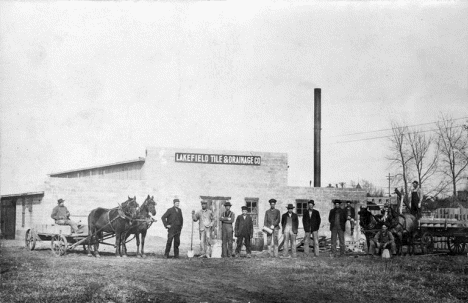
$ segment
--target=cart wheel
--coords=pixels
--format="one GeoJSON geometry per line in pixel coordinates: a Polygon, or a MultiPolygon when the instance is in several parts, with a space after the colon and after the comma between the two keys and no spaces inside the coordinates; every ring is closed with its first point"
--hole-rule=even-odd
{"type": "Polygon", "coordinates": [[[34,250],[36,243],[36,237],[35,233],[33,229],[29,229],[26,231],[25,238],[25,246],[30,250],[34,250]]]}
{"type": "Polygon", "coordinates": [[[447,237],[447,245],[451,253],[460,254],[461,254],[464,252],[465,248],[465,244],[463,240],[463,238],[454,236],[449,236],[451,237],[447,237]]]}
{"type": "Polygon", "coordinates": [[[426,232],[426,233],[423,234],[420,241],[421,241],[421,249],[423,254],[432,254],[434,250],[434,243],[432,235],[426,232]]]}
{"type": "Polygon", "coordinates": [[[55,235],[52,237],[51,244],[51,249],[54,255],[58,256],[62,256],[66,254],[68,244],[66,239],[65,236],[61,235],[55,235]]]}

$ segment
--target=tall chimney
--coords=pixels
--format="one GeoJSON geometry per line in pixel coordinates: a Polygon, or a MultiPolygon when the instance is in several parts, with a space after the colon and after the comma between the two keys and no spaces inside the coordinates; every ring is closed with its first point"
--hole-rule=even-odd
{"type": "Polygon", "coordinates": [[[321,187],[321,88],[315,88],[314,91],[314,187],[321,187]]]}

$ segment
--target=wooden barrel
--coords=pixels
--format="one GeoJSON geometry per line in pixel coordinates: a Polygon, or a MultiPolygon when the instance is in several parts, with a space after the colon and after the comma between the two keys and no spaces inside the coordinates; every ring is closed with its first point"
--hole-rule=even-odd
{"type": "Polygon", "coordinates": [[[260,231],[255,233],[251,242],[251,250],[254,251],[263,251],[264,243],[264,239],[263,232],[260,231]]]}

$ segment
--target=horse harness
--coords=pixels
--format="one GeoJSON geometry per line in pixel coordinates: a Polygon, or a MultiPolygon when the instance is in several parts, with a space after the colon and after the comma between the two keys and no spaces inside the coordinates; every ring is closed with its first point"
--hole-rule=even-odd
{"type": "Polygon", "coordinates": [[[111,209],[111,210],[116,209],[117,209],[118,213],[118,216],[117,216],[111,220],[110,219],[110,212],[111,211],[107,212],[107,219],[108,223],[106,224],[110,225],[114,233],[115,233],[115,230],[113,226],[112,227],[112,222],[119,218],[131,220],[129,221],[131,222],[135,220],[133,219],[124,213],[120,205],[118,206],[120,207],[111,209]]]}

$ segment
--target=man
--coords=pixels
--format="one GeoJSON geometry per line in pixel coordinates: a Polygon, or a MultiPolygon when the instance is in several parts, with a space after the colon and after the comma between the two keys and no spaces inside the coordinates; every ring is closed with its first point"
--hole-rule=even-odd
{"type": "Polygon", "coordinates": [[[299,222],[297,214],[293,213],[294,208],[293,204],[288,204],[286,213],[282,215],[282,219],[281,221],[284,238],[284,251],[283,258],[290,258],[288,250],[289,250],[288,244],[290,244],[291,248],[292,257],[295,258],[297,257],[296,252],[296,238],[298,230],[298,222],[299,222]]]}
{"type": "Polygon", "coordinates": [[[355,210],[352,206],[351,201],[347,201],[346,204],[347,204],[345,208],[346,213],[347,217],[347,220],[350,221],[351,231],[351,236],[353,236],[354,229],[355,225],[355,210]]]}
{"type": "Polygon", "coordinates": [[[381,211],[382,216],[381,217],[381,222],[388,227],[392,227],[393,221],[396,216],[396,215],[393,210],[390,206],[388,202],[387,201],[384,205],[384,207],[381,211]]]}
{"type": "Polygon", "coordinates": [[[237,244],[235,257],[239,257],[243,242],[244,242],[246,248],[247,258],[251,258],[251,240],[253,237],[253,221],[250,215],[247,214],[248,210],[247,206],[242,206],[242,214],[237,217],[235,224],[235,235],[237,239],[237,244]]]}
{"type": "Polygon", "coordinates": [[[225,208],[225,212],[223,212],[221,217],[219,218],[222,223],[222,257],[228,257],[228,258],[232,257],[233,235],[233,228],[232,224],[233,224],[235,220],[235,216],[234,212],[230,211],[231,206],[232,206],[230,202],[227,202],[224,204],[225,208]]]}
{"type": "Polygon", "coordinates": [[[267,233],[267,238],[268,252],[270,257],[278,257],[278,235],[280,227],[279,227],[281,215],[279,210],[275,209],[276,203],[277,202],[274,198],[269,200],[270,205],[270,209],[266,211],[264,221],[264,226],[270,228],[272,231],[272,233],[267,233]],[[273,245],[271,244],[273,239],[273,245]]]}
{"type": "Polygon", "coordinates": [[[192,210],[192,218],[194,222],[199,221],[199,227],[200,243],[201,253],[200,258],[204,257],[209,258],[211,257],[211,228],[214,222],[214,218],[213,214],[211,210],[207,209],[207,201],[201,201],[202,209],[195,213],[195,210],[192,210]]]}
{"type": "Polygon", "coordinates": [[[82,232],[84,231],[79,228],[77,223],[71,220],[70,219],[70,213],[68,210],[64,205],[64,200],[60,198],[58,201],[58,206],[54,207],[50,218],[54,219],[56,224],[61,225],[67,225],[71,226],[72,232],[73,233],[84,233],[82,232]]]}
{"type": "Polygon", "coordinates": [[[390,247],[391,248],[391,252],[394,256],[396,253],[396,245],[392,233],[388,231],[388,229],[386,225],[382,225],[382,230],[377,233],[371,241],[369,255],[374,256],[376,247],[378,250],[379,255],[383,249],[390,247]]]}
{"type": "Polygon", "coordinates": [[[336,251],[337,235],[340,243],[340,256],[343,256],[345,252],[345,246],[344,235],[346,220],[347,218],[345,210],[340,207],[341,201],[337,200],[333,203],[335,204],[335,208],[331,209],[329,215],[329,219],[331,234],[331,253],[330,257],[336,256],[336,251]]]}
{"type": "Polygon", "coordinates": [[[174,240],[174,258],[179,258],[179,252],[180,238],[181,230],[183,226],[183,218],[181,210],[179,207],[180,203],[180,199],[173,199],[174,207],[169,208],[166,212],[161,218],[164,225],[168,230],[168,237],[166,245],[165,253],[164,254],[164,258],[168,258],[172,243],[174,240]]]}
{"type": "Polygon", "coordinates": [[[411,194],[411,212],[415,217],[419,219],[420,217],[421,206],[423,198],[423,194],[418,182],[419,181],[413,181],[412,184],[413,188],[411,194]]]}
{"type": "Polygon", "coordinates": [[[314,200],[309,200],[308,205],[308,209],[303,213],[303,217],[302,222],[305,233],[304,248],[304,252],[306,256],[309,256],[309,249],[310,235],[312,234],[313,238],[314,254],[315,258],[319,256],[318,230],[321,223],[321,219],[319,211],[314,209],[315,204],[314,200]]]}

